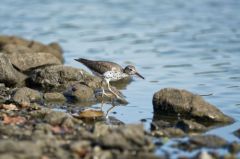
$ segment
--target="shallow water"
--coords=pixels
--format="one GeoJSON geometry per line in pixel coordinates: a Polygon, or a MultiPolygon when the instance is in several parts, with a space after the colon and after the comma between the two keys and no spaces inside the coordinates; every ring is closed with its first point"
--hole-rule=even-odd
{"type": "Polygon", "coordinates": [[[72,59],[82,57],[93,59],[97,59],[114,61],[124,66],[130,63],[134,64],[142,75],[146,77],[146,81],[138,78],[124,89],[123,92],[129,102],[129,105],[116,107],[113,111],[118,112],[112,115],[126,123],[139,123],[141,119],[147,119],[146,126],[151,122],[152,115],[152,97],[154,92],[166,87],[174,87],[188,90],[195,93],[203,95],[210,95],[203,97],[208,101],[216,106],[229,116],[233,117],[236,121],[233,125],[209,131],[208,133],[213,133],[224,137],[231,141],[237,139],[230,133],[240,127],[240,95],[239,91],[240,85],[240,8],[240,0],[192,0],[191,2],[183,0],[150,0],[146,1],[128,0],[109,0],[105,1],[97,0],[82,1],[72,0],[64,0],[60,1],[54,0],[49,1],[45,0],[35,0],[31,1],[19,0],[1,0],[0,11],[0,34],[17,35],[32,39],[39,40],[45,43],[56,41],[62,45],[64,50],[65,64],[76,67],[86,68],[72,59]]]}

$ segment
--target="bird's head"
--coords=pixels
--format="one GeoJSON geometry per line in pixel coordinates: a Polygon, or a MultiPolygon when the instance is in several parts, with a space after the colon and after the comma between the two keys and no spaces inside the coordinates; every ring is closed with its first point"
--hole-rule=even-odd
{"type": "Polygon", "coordinates": [[[136,75],[141,78],[144,79],[144,77],[137,72],[136,68],[132,65],[127,65],[124,69],[123,71],[125,71],[123,72],[129,75],[136,75]]]}

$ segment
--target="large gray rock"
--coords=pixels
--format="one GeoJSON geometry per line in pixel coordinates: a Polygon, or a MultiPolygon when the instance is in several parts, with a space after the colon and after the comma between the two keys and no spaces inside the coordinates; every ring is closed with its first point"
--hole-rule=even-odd
{"type": "Polygon", "coordinates": [[[61,64],[61,61],[53,55],[49,53],[37,52],[39,53],[22,53],[20,54],[16,52],[14,53],[8,54],[6,55],[10,60],[13,65],[17,68],[22,71],[26,71],[30,69],[36,68],[41,66],[50,65],[56,65],[61,64]]]}
{"type": "Polygon", "coordinates": [[[205,101],[201,96],[197,95],[194,94],[185,90],[181,90],[172,88],[165,88],[155,93],[153,97],[153,101],[154,115],[156,119],[158,116],[171,114],[176,116],[180,114],[183,117],[190,118],[194,118],[196,121],[201,122],[207,121],[210,122],[221,122],[228,123],[233,121],[233,119],[225,115],[218,109],[214,106],[205,101]]]}
{"type": "Polygon", "coordinates": [[[5,84],[6,86],[10,86],[23,85],[25,80],[27,77],[23,74],[17,71],[12,65],[9,59],[4,54],[0,53],[0,82],[5,84]]]}
{"type": "Polygon", "coordinates": [[[68,66],[58,65],[54,65],[56,66],[51,66],[34,70],[31,75],[30,82],[32,84],[38,85],[39,86],[45,90],[61,90],[65,89],[70,86],[77,83],[83,83],[88,86],[92,88],[96,88],[100,86],[100,79],[93,76],[87,73],[86,71],[68,66]]]}
{"type": "Polygon", "coordinates": [[[53,55],[58,58],[62,63],[63,61],[62,50],[60,46],[56,43],[52,43],[48,45],[46,45],[36,41],[27,40],[19,37],[11,36],[7,36],[1,35],[0,38],[0,51],[7,53],[17,52],[21,53],[23,52],[27,52],[28,54],[29,50],[31,53],[44,52],[49,53],[53,55]],[[8,44],[12,44],[11,46],[7,46],[5,45],[10,45],[8,44]]]}

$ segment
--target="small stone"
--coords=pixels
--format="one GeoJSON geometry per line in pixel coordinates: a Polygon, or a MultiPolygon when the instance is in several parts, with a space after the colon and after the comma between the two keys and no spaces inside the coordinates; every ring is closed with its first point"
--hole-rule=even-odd
{"type": "Polygon", "coordinates": [[[42,99],[42,95],[36,90],[35,90],[25,87],[18,89],[13,96],[13,101],[21,105],[26,106],[30,105],[31,102],[36,102],[41,100],[42,99]]]}
{"type": "Polygon", "coordinates": [[[46,102],[65,102],[66,100],[66,99],[63,94],[57,92],[54,92],[50,93],[46,93],[44,94],[44,98],[46,102]]]}

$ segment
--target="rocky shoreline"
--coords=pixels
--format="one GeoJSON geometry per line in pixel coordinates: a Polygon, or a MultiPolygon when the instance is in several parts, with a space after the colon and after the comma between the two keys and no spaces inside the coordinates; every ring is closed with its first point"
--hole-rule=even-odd
{"type": "MultiPolygon", "coordinates": [[[[155,93],[153,97],[153,105],[154,115],[151,125],[151,130],[145,130],[143,125],[127,125],[111,116],[107,119],[99,112],[91,111],[82,115],[82,108],[70,107],[76,103],[80,103],[85,106],[90,106],[101,101],[97,93],[101,84],[101,80],[82,69],[74,68],[63,64],[63,50],[59,44],[53,43],[46,45],[36,41],[32,41],[13,36],[0,36],[0,103],[0,116],[1,120],[0,125],[0,158],[8,159],[19,158],[29,159],[72,158],[99,158],[103,159],[120,158],[171,158],[172,153],[168,152],[159,155],[154,153],[164,145],[164,138],[189,137],[186,141],[178,141],[173,147],[189,152],[203,148],[219,149],[223,149],[227,150],[228,154],[218,154],[211,150],[208,152],[201,151],[193,156],[184,158],[219,158],[228,157],[236,158],[240,150],[240,146],[239,142],[228,143],[226,140],[214,135],[203,135],[202,133],[208,130],[235,122],[232,118],[224,114],[214,106],[208,103],[200,96],[187,91],[171,88],[165,88],[155,93]],[[65,112],[55,110],[56,106],[65,106],[65,112]],[[88,117],[92,118],[90,123],[85,120],[88,117]]],[[[238,130],[233,134],[240,136],[238,130]]],[[[111,101],[111,99],[103,99],[107,101],[111,101]]]]}

